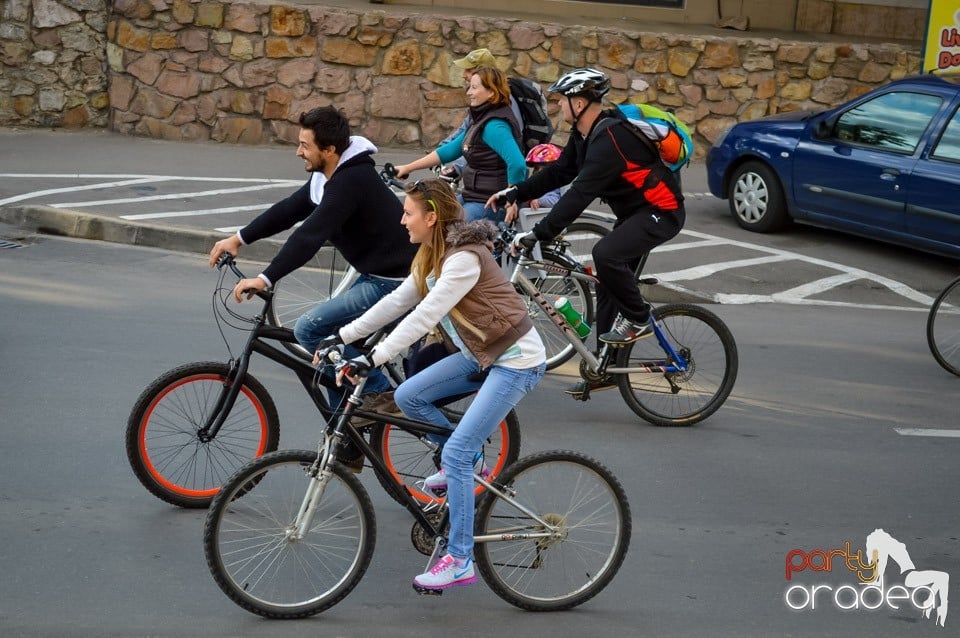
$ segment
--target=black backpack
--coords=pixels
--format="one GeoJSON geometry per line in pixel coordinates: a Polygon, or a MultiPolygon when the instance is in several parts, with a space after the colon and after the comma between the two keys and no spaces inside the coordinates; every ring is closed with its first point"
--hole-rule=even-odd
{"type": "Polygon", "coordinates": [[[517,102],[521,115],[521,146],[524,156],[532,148],[537,145],[549,142],[554,131],[554,127],[547,115],[547,101],[540,86],[536,83],[528,79],[516,77],[509,77],[508,82],[511,95],[517,102]]]}

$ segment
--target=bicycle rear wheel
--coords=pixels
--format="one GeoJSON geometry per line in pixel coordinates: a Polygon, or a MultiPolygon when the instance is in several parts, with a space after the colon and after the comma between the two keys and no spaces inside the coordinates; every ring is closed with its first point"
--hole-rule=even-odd
{"type": "MultiPolygon", "coordinates": [[[[574,308],[588,325],[594,325],[594,308],[593,297],[585,284],[575,278],[544,271],[531,280],[543,297],[552,305],[559,298],[566,297],[574,308]]],[[[569,360],[576,352],[565,336],[556,326],[551,318],[536,301],[522,293],[522,297],[527,307],[527,311],[544,344],[546,352],[546,370],[552,370],[569,360]]],[[[543,254],[543,262],[565,268],[572,268],[576,265],[565,257],[545,250],[543,254]]]]}
{"type": "MultiPolygon", "coordinates": [[[[732,390],[738,371],[738,353],[733,336],[719,317],[702,307],[688,304],[674,304],[655,308],[654,313],[664,336],[674,350],[687,361],[687,370],[669,373],[643,372],[616,375],[621,394],[629,407],[642,418],[655,425],[662,426],[692,425],[710,416],[722,405],[732,390]]],[[[654,335],[621,347],[615,362],[618,367],[642,368],[676,363],[666,359],[666,352],[654,335]]]]}
{"type": "Polygon", "coordinates": [[[955,375],[960,376],[960,277],[952,282],[938,295],[929,312],[926,331],[929,348],[936,361],[946,370],[955,375]]]}
{"type": "Polygon", "coordinates": [[[294,539],[295,522],[311,478],[305,472],[317,458],[317,453],[304,450],[285,450],[262,457],[247,465],[233,476],[212,504],[204,525],[204,549],[208,567],[219,587],[235,603],[247,610],[268,618],[302,618],[325,610],[346,597],[358,583],[368,568],[375,546],[376,528],[373,504],[357,478],[336,463],[332,467],[333,473],[325,488],[308,530],[294,539]]]}
{"type": "MultiPolygon", "coordinates": [[[[424,504],[435,501],[436,498],[424,493],[416,487],[416,483],[437,472],[440,466],[440,452],[436,446],[417,435],[393,425],[377,423],[371,430],[371,445],[385,464],[394,481],[409,488],[415,499],[424,504]]],[[[519,456],[521,441],[519,419],[512,409],[487,440],[481,452],[485,463],[491,471],[491,476],[496,477],[519,456]]],[[[399,503],[404,504],[390,490],[384,477],[378,475],[378,479],[390,496],[399,503]]],[[[479,494],[482,490],[482,486],[477,486],[474,493],[479,494]]]]}
{"type": "MultiPolygon", "coordinates": [[[[333,297],[352,283],[356,273],[339,251],[331,247],[327,247],[316,254],[306,265],[287,275],[274,286],[274,299],[267,319],[272,326],[293,328],[299,317],[319,304],[333,297]]],[[[308,353],[300,344],[284,342],[282,345],[292,353],[306,359],[312,359],[313,353],[308,353]]]]}
{"type": "Polygon", "coordinates": [[[197,362],[178,367],[160,376],[143,391],[133,407],[126,428],[126,453],[135,475],[152,494],[169,503],[183,507],[207,507],[221,486],[240,467],[252,459],[277,449],[279,437],[279,420],[274,402],[261,383],[248,374],[231,411],[214,439],[204,440],[197,434],[212,414],[228,377],[229,365],[217,362],[197,362]]]}
{"type": "Polygon", "coordinates": [[[507,602],[523,609],[538,611],[564,610],[582,604],[602,591],[614,578],[627,553],[631,536],[631,516],[626,495],[620,483],[606,467],[586,456],[572,451],[547,451],[526,457],[507,468],[495,483],[509,487],[515,501],[556,529],[556,534],[548,538],[529,539],[523,536],[545,531],[544,525],[506,501],[488,492],[478,506],[475,529],[478,536],[493,535],[504,539],[477,543],[474,552],[477,567],[490,588],[507,602]]]}

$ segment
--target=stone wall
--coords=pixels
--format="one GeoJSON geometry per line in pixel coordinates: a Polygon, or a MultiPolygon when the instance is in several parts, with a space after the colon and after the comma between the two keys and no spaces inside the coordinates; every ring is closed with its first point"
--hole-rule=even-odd
{"type": "Polygon", "coordinates": [[[60,127],[107,126],[109,106],[105,63],[107,11],[103,0],[0,0],[0,125],[15,125],[60,127]]]}
{"type": "MultiPolygon", "coordinates": [[[[107,27],[106,57],[109,71],[110,125],[118,132],[174,140],[212,140],[246,144],[296,140],[298,114],[312,107],[333,104],[346,111],[356,131],[383,146],[431,147],[463,119],[466,102],[459,70],[451,61],[479,45],[491,48],[504,72],[534,78],[546,87],[569,68],[590,65],[606,70],[613,80],[612,100],[639,100],[670,109],[693,126],[701,155],[721,131],[736,121],[799,108],[825,108],[919,69],[919,47],[890,44],[830,44],[754,38],[726,34],[722,37],[693,37],[490,18],[451,18],[393,10],[360,12],[316,6],[303,7],[204,0],[116,0],[107,27]]],[[[29,66],[38,54],[27,51],[20,56],[29,66]]]]}

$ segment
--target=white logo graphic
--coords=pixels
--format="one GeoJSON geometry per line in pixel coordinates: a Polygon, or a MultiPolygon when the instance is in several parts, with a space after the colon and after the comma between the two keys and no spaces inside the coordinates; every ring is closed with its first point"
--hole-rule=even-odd
{"type": "Polygon", "coordinates": [[[948,609],[949,576],[946,572],[933,570],[917,570],[904,544],[882,529],[876,529],[867,536],[864,550],[852,551],[850,541],[845,541],[843,548],[827,550],[817,549],[810,551],[795,549],[787,553],[785,564],[786,581],[792,581],[795,575],[808,569],[815,572],[832,572],[835,563],[838,569],[845,568],[857,577],[857,584],[844,584],[837,587],[827,584],[802,585],[794,584],[786,590],[784,598],[788,607],[796,611],[815,610],[818,604],[832,601],[835,607],[842,610],[862,609],[872,611],[884,606],[897,611],[901,605],[910,604],[928,619],[936,608],[935,624],[944,627],[948,609]],[[886,568],[891,561],[899,567],[899,574],[904,576],[902,584],[888,582],[885,577],[886,568]]]}

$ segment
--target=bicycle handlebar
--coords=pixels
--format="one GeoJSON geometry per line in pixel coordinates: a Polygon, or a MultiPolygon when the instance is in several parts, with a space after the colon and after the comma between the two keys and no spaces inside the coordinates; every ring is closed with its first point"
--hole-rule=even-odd
{"type": "Polygon", "coordinates": [[[406,184],[397,178],[398,172],[395,166],[391,163],[387,162],[384,166],[380,173],[381,179],[389,186],[393,186],[402,190],[405,190],[406,184]]]}
{"type": "MultiPolygon", "coordinates": [[[[240,280],[247,278],[237,266],[234,256],[228,252],[224,252],[219,259],[216,266],[219,271],[225,266],[229,268],[240,280]]],[[[266,301],[270,301],[273,296],[272,290],[268,289],[263,291],[257,291],[253,289],[244,290],[244,292],[252,291],[257,296],[266,301]]]]}

